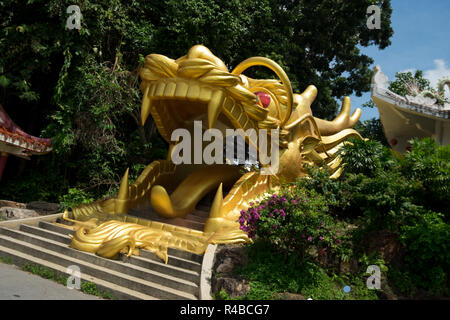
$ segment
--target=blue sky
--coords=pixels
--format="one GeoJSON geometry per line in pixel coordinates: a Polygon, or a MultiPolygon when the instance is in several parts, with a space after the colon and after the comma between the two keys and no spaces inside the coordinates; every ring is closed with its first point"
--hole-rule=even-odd
{"type": "MultiPolygon", "coordinates": [[[[450,77],[450,0],[432,0],[428,1],[418,0],[391,0],[393,11],[391,19],[394,34],[391,40],[392,44],[383,50],[373,47],[362,47],[360,51],[374,59],[374,65],[380,65],[384,73],[388,76],[389,80],[394,80],[396,72],[419,69],[424,71],[424,76],[430,80],[435,87],[438,80],[445,76],[450,77]]],[[[364,103],[370,100],[370,92],[366,92],[362,97],[351,96],[352,104],[352,109],[359,107],[364,103]]],[[[361,120],[379,117],[378,110],[374,108],[363,108],[361,120]]]]}

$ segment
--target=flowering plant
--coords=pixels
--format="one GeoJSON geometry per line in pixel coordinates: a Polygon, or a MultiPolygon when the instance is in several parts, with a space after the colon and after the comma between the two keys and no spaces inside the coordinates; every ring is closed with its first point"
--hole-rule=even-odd
{"type": "Polygon", "coordinates": [[[319,253],[326,249],[333,251],[338,250],[344,246],[349,246],[350,236],[349,232],[342,223],[338,223],[328,213],[328,204],[325,198],[314,191],[302,188],[291,191],[286,189],[278,194],[274,194],[260,202],[249,203],[250,207],[246,210],[242,210],[239,220],[241,230],[245,231],[251,239],[257,238],[268,242],[277,248],[288,253],[299,253],[302,257],[314,246],[319,253]]]}

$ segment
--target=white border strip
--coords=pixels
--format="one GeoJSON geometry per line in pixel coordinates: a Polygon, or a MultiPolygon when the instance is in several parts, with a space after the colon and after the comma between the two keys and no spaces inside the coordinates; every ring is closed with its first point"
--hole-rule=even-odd
{"type": "Polygon", "coordinates": [[[211,289],[212,271],[216,248],[217,250],[217,245],[208,244],[207,248],[203,257],[201,273],[200,277],[199,300],[212,300],[211,289]]]}

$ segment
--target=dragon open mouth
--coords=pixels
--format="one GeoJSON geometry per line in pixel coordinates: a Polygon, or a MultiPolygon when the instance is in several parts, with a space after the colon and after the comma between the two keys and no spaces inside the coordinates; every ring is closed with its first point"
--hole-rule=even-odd
{"type": "MultiPolygon", "coordinates": [[[[232,122],[239,123],[239,117],[233,117],[233,108],[237,108],[233,98],[228,96],[223,89],[213,88],[198,81],[179,78],[157,80],[152,83],[145,89],[141,113],[141,117],[144,124],[150,114],[153,118],[161,135],[173,146],[175,142],[170,140],[174,130],[182,128],[188,130],[194,137],[194,121],[200,121],[206,129],[211,128],[220,129],[225,138],[225,130],[234,127],[232,122]]],[[[166,190],[169,186],[158,185],[153,187],[150,198],[152,207],[159,215],[168,218],[182,217],[192,212],[199,201],[207,194],[217,190],[221,183],[226,187],[230,187],[238,180],[241,174],[238,166],[223,165],[206,166],[198,165],[179,165],[185,170],[178,170],[178,176],[176,180],[181,181],[169,197],[166,190]]]]}

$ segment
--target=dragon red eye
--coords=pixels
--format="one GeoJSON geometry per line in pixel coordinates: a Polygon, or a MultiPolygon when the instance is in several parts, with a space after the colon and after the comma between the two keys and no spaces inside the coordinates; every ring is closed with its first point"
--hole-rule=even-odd
{"type": "Polygon", "coordinates": [[[262,107],[267,108],[269,105],[271,101],[271,97],[267,93],[259,91],[257,92],[255,92],[255,94],[257,97],[259,101],[262,106],[262,107]]]}

